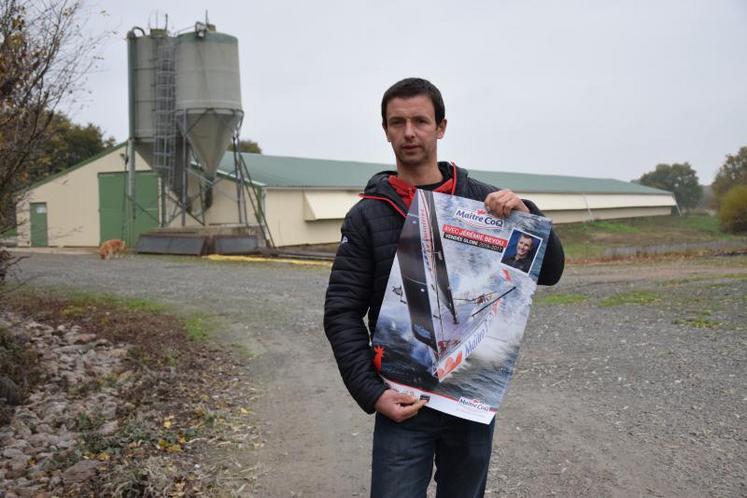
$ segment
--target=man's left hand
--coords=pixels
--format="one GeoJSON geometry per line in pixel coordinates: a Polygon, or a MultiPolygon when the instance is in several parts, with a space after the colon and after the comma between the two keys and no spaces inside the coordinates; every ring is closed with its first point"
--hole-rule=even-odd
{"type": "Polygon", "coordinates": [[[530,211],[517,194],[507,189],[505,189],[490,193],[485,200],[485,205],[488,210],[500,217],[505,217],[509,216],[512,210],[515,210],[529,213],[530,211]]]}

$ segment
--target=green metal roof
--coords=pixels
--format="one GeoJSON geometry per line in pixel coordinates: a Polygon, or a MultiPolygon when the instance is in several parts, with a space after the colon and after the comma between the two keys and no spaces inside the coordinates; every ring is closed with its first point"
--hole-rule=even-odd
{"type": "MultiPolygon", "coordinates": [[[[395,166],[391,164],[371,163],[263,155],[251,153],[242,153],[253,181],[269,187],[288,188],[339,188],[362,189],[373,174],[385,170],[394,170],[395,166]]],[[[487,171],[470,169],[470,175],[479,180],[500,187],[522,192],[549,193],[649,194],[660,194],[669,192],[620,180],[557,175],[548,175],[487,171]]],[[[230,175],[234,170],[233,153],[226,153],[219,166],[220,171],[230,175]]]]}

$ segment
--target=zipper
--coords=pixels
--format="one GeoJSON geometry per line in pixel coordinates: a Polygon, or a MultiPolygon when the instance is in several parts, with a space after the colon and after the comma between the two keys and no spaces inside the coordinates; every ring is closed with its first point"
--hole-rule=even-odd
{"type": "Polygon", "coordinates": [[[359,194],[360,198],[379,200],[387,202],[404,218],[408,215],[401,209],[390,199],[386,197],[379,196],[365,195],[367,194],[359,194]]]}

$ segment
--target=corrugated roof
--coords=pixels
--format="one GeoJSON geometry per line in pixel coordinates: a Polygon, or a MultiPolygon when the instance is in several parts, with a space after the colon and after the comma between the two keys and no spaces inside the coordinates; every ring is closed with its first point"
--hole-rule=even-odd
{"type": "MultiPolygon", "coordinates": [[[[327,160],[277,156],[249,153],[242,153],[253,181],[272,187],[290,187],[343,188],[362,189],[372,175],[383,170],[395,169],[392,165],[346,161],[327,160]]],[[[220,170],[226,173],[232,173],[234,168],[233,153],[227,153],[223,158],[219,166],[220,170]]]]}
{"type": "MultiPolygon", "coordinates": [[[[362,189],[373,174],[383,170],[394,170],[395,166],[391,164],[371,163],[263,155],[251,153],[242,153],[253,181],[272,187],[291,188],[339,188],[362,189]]],[[[518,192],[628,194],[660,194],[669,192],[615,179],[609,179],[556,175],[546,175],[476,170],[469,169],[471,176],[481,181],[503,188],[509,188],[518,192]]],[[[227,153],[221,162],[219,168],[222,172],[230,174],[234,169],[232,153],[227,153]]]]}

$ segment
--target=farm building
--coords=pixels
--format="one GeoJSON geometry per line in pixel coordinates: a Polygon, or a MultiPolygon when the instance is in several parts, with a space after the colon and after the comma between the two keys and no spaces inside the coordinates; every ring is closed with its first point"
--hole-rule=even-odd
{"type": "MultiPolygon", "coordinates": [[[[163,217],[165,211],[171,209],[170,198],[163,199],[160,186],[161,179],[150,167],[145,158],[138,156],[135,178],[137,215],[134,222],[128,221],[125,211],[127,174],[125,160],[126,147],[122,144],[34,185],[17,205],[19,246],[96,246],[106,239],[125,238],[133,245],[139,235],[154,229],[168,219],[166,226],[180,229],[183,219],[163,217]]],[[[263,208],[270,233],[277,247],[336,242],[339,238],[339,228],[346,212],[355,202],[368,179],[376,172],[393,169],[393,165],[342,161],[284,157],[254,154],[242,154],[255,188],[250,198],[263,208]]],[[[479,180],[504,188],[508,188],[533,201],[557,224],[602,219],[666,215],[676,206],[673,195],[668,192],[618,180],[471,170],[471,175],[479,180]]],[[[232,228],[240,224],[233,154],[228,152],[218,166],[216,183],[212,188],[212,202],[200,217],[185,216],[184,227],[232,228]]],[[[249,208],[246,224],[256,225],[256,218],[249,208]]]]}
{"type": "MultiPolygon", "coordinates": [[[[132,28],[127,35],[128,59],[129,119],[129,141],[34,185],[17,204],[18,240],[20,246],[96,246],[108,239],[123,239],[131,246],[152,252],[169,252],[172,245],[203,244],[187,253],[198,254],[212,250],[254,249],[266,243],[280,247],[337,242],[342,219],[368,180],[375,172],[394,169],[392,165],[296,158],[226,152],[232,142],[236,148],[243,118],[237,37],[219,32],[208,22],[196,22],[193,29],[171,34],[164,28],[132,28]]],[[[617,180],[480,171],[472,170],[474,178],[512,190],[534,201],[555,223],[669,214],[676,201],[671,193],[617,180]]]]}

